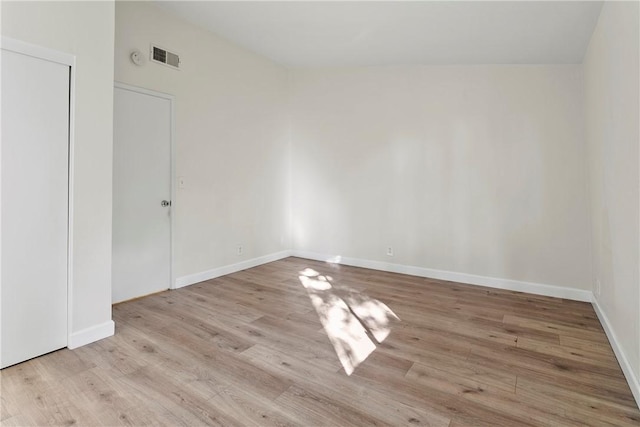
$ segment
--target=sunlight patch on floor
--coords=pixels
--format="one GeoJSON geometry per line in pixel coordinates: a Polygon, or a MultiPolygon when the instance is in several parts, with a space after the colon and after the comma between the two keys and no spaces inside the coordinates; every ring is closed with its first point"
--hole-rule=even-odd
{"type": "Polygon", "coordinates": [[[310,299],[347,375],[351,375],[357,366],[365,360],[376,348],[374,341],[381,343],[389,336],[391,330],[390,321],[395,320],[400,320],[390,308],[383,303],[349,287],[337,286],[331,276],[322,275],[309,267],[299,273],[299,280],[308,292],[310,299]]]}

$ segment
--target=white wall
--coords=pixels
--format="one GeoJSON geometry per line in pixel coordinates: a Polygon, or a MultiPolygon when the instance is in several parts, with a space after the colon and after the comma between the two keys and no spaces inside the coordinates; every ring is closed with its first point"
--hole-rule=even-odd
{"type": "Polygon", "coordinates": [[[75,147],[73,153],[73,251],[71,309],[72,320],[71,333],[77,342],[83,342],[87,339],[101,337],[111,328],[111,227],[113,72],[114,7],[112,1],[96,2],[3,2],[2,6],[1,35],[76,55],[75,147]]]}
{"type": "Polygon", "coordinates": [[[288,140],[286,106],[286,71],[268,60],[237,47],[214,35],[182,20],[151,4],[140,2],[118,2],[116,6],[115,81],[176,95],[176,175],[185,177],[185,189],[178,189],[172,210],[176,216],[174,258],[175,275],[179,278],[284,250],[289,248],[288,167],[288,140]],[[130,50],[139,49],[147,56],[151,42],[180,54],[182,63],[180,72],[150,61],[138,68],[129,59],[130,50]],[[235,254],[238,243],[245,247],[242,257],[235,254]]]}
{"type": "Polygon", "coordinates": [[[639,392],[637,380],[640,376],[640,330],[639,217],[639,140],[639,82],[640,77],[639,58],[639,6],[637,2],[605,2],[584,61],[585,75],[586,134],[588,149],[593,246],[594,280],[600,280],[601,288],[599,295],[594,282],[594,291],[598,305],[605,315],[620,347],[635,376],[635,393],[639,392]]]}
{"type": "Polygon", "coordinates": [[[293,161],[293,250],[312,252],[579,289],[591,289],[583,121],[582,68],[577,66],[495,66],[391,67],[297,70],[292,73],[291,98],[293,161]],[[385,255],[388,245],[394,247],[394,258],[385,255]]]}

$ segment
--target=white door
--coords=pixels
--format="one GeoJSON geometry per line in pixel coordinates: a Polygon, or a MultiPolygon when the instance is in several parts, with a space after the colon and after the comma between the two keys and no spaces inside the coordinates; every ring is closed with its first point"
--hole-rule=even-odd
{"type": "Polygon", "coordinates": [[[0,367],[6,367],[60,348],[67,346],[67,303],[69,114],[69,66],[2,49],[1,54],[1,105],[2,117],[1,140],[1,281],[0,287],[1,309],[0,367]]]}
{"type": "Polygon", "coordinates": [[[165,205],[171,200],[171,158],[172,100],[162,95],[118,85],[115,89],[114,102],[113,217],[113,242],[112,299],[114,303],[165,290],[170,287],[171,235],[170,206],[165,205]]]}

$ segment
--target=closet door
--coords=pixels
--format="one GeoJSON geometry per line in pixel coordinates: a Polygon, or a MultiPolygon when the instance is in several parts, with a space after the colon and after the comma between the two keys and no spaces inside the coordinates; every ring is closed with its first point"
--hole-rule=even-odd
{"type": "Polygon", "coordinates": [[[0,237],[1,265],[0,299],[1,306],[0,367],[6,367],[60,348],[67,346],[67,283],[68,227],[69,92],[70,66],[3,49],[1,53],[1,205],[0,237]]]}

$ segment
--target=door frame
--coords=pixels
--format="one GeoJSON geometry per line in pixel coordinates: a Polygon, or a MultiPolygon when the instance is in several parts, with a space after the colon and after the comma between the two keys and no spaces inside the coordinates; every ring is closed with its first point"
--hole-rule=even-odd
{"type": "Polygon", "coordinates": [[[170,263],[169,268],[170,272],[169,283],[169,289],[176,289],[175,282],[174,256],[175,222],[175,213],[174,215],[176,189],[175,182],[176,178],[175,171],[175,96],[170,94],[165,93],[116,81],[114,83],[114,90],[117,88],[160,98],[168,100],[170,104],[170,195],[171,199],[170,214],[170,263]]]}
{"type": "MultiPolygon", "coordinates": [[[[68,166],[67,177],[68,181],[67,232],[67,329],[67,348],[72,341],[73,327],[73,263],[74,209],[74,199],[75,165],[74,161],[75,147],[75,125],[76,81],[76,56],[71,54],[4,36],[0,36],[0,45],[1,49],[64,65],[69,67],[69,101],[68,124],[68,166]]],[[[2,250],[0,243],[0,255],[2,250]]]]}

